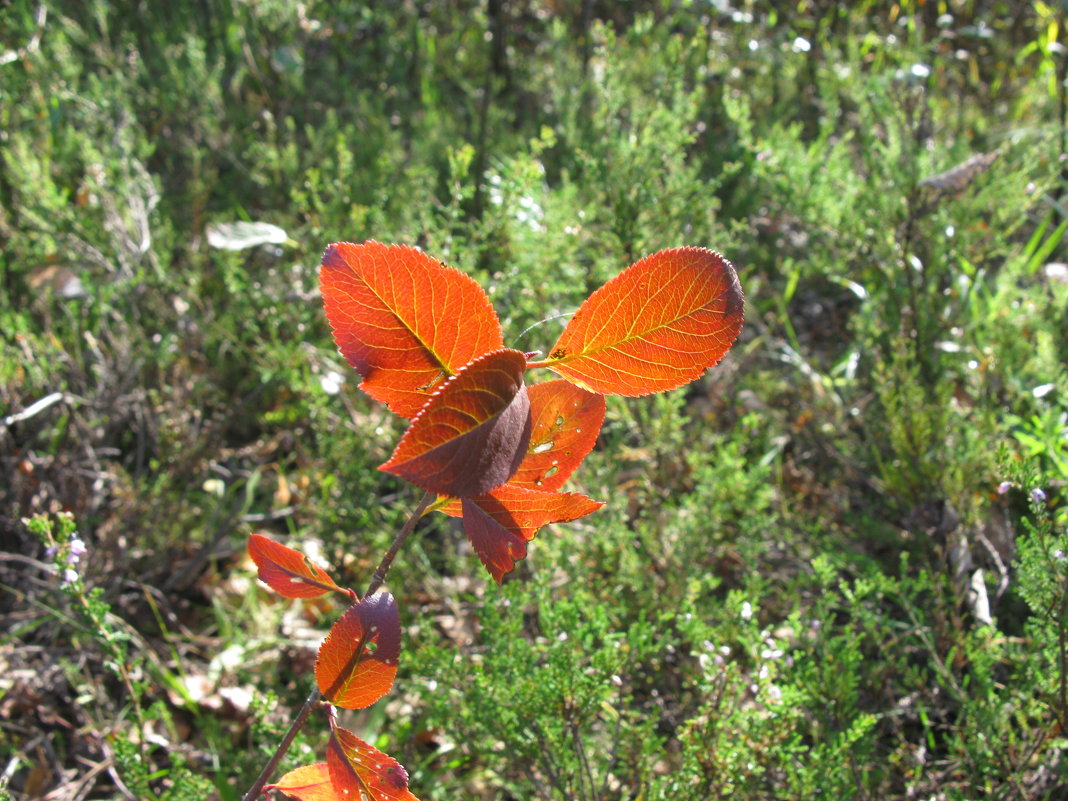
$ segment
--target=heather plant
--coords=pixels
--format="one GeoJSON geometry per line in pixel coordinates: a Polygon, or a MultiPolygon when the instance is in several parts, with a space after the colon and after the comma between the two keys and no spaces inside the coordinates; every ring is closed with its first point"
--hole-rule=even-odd
{"type": "MultiPolygon", "coordinates": [[[[82,646],[93,645],[98,650],[102,666],[123,688],[131,703],[130,714],[139,732],[147,731],[150,721],[163,719],[173,726],[173,720],[165,705],[157,703],[147,707],[143,702],[148,689],[152,666],[144,645],[114,612],[104,598],[103,587],[88,587],[85,577],[86,566],[93,558],[84,539],[80,536],[74,516],[67,512],[52,516],[39,514],[25,521],[28,531],[39,539],[48,562],[46,566],[55,577],[65,604],[48,612],[58,625],[71,623],[82,646]]],[[[109,743],[110,754],[129,791],[143,798],[153,794],[151,782],[164,780],[167,788],[158,796],[167,801],[179,801],[204,795],[211,787],[209,780],[195,774],[181,754],[169,754],[169,765],[161,771],[153,771],[147,745],[142,738],[112,737],[109,743]]],[[[75,681],[80,681],[75,664],[67,667],[75,681]]]]}
{"type": "MultiPolygon", "coordinates": [[[[560,491],[608,502],[594,514],[541,530],[499,588],[464,531],[474,520],[428,509],[395,557],[388,582],[404,634],[393,690],[363,711],[336,707],[335,722],[404,765],[420,798],[809,798],[1060,799],[1065,789],[1061,653],[1065,627],[1057,580],[1063,542],[1068,284],[1065,280],[1063,9],[1049,3],[711,3],[281,2],[145,3],[10,2],[0,25],[0,462],[0,785],[15,798],[180,794],[179,777],[212,777],[219,801],[237,801],[275,750],[308,690],[321,637],[354,600],[346,593],[284,603],[250,585],[245,542],[257,530],[324,561],[337,585],[362,592],[425,489],[376,466],[389,461],[410,422],[366,394],[330,339],[317,284],[321,243],[338,235],[412,243],[477,279],[498,314],[503,342],[521,353],[549,346],[590,291],[660,242],[713,242],[729,254],[746,289],[747,323],[725,364],[670,393],[606,398],[598,442],[560,491]],[[72,510],[87,551],[76,564],[82,592],[107,604],[103,625],[122,636],[129,685],[112,669],[114,644],[85,618],[54,560],[18,520],[72,510]],[[283,235],[223,251],[211,233],[230,223],[271,223],[283,235]]],[[[329,725],[304,726],[271,780],[326,753],[329,725]]]]}

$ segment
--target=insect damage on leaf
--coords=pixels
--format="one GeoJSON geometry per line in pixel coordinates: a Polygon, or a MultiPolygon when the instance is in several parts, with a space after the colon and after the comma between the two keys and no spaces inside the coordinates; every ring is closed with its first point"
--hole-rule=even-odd
{"type": "Polygon", "coordinates": [[[354,709],[369,707],[390,690],[398,668],[397,664],[400,648],[400,621],[395,599],[388,593],[380,593],[365,598],[352,606],[335,624],[320,648],[315,667],[316,680],[325,699],[340,707],[354,709]]]}
{"type": "Polygon", "coordinates": [[[408,773],[396,760],[367,743],[348,730],[335,725],[332,729],[327,748],[327,762],[330,778],[338,798],[354,801],[419,801],[408,789],[408,773]]]}

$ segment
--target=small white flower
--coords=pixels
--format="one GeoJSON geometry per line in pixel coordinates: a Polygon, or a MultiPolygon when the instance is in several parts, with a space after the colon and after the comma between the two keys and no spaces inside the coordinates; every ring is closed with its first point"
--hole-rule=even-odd
{"type": "Polygon", "coordinates": [[[323,391],[329,395],[334,395],[338,394],[345,379],[343,375],[335,371],[330,371],[320,378],[320,384],[323,391]]]}
{"type": "Polygon", "coordinates": [[[795,38],[792,44],[792,50],[796,53],[809,52],[811,49],[811,45],[809,41],[803,37],[799,36],[795,38]]]}
{"type": "Polygon", "coordinates": [[[750,602],[746,601],[747,602],[743,602],[740,612],[740,616],[743,620],[747,620],[751,619],[753,614],[753,610],[750,602]]]}
{"type": "Polygon", "coordinates": [[[72,584],[78,581],[79,576],[76,570],[72,568],[67,568],[63,573],[63,580],[65,584],[72,584]]]}

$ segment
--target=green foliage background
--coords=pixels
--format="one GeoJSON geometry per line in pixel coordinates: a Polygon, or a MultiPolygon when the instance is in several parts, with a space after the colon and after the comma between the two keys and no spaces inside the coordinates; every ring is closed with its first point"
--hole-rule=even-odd
{"type": "MultiPolygon", "coordinates": [[[[1058,799],[1068,794],[1068,321],[1065,4],[956,1],[896,3],[498,0],[79,2],[0,2],[0,631],[0,793],[13,798],[241,798],[310,686],[310,660],[333,611],[281,604],[254,583],[242,548],[250,530],[314,546],[350,585],[361,586],[415,500],[412,489],[379,472],[403,428],[365,396],[330,341],[316,290],[319,253],[336,239],[411,242],[475,276],[491,295],[511,345],[545,349],[586,294],[644,253],[689,243],[717,248],[737,265],[747,294],[747,326],[730,356],[703,379],[670,395],[611,400],[600,444],[571,483],[609,506],[583,521],[542,531],[513,579],[497,589],[448,520],[423,522],[390,573],[407,631],[394,695],[345,723],[408,766],[415,795],[425,799],[1058,799]],[[208,246],[208,227],[234,221],[272,222],[289,241],[229,252],[208,246]],[[89,552],[69,563],[71,537],[81,537],[89,552]]],[[[285,766],[321,759],[323,725],[313,719],[285,766]]]]}

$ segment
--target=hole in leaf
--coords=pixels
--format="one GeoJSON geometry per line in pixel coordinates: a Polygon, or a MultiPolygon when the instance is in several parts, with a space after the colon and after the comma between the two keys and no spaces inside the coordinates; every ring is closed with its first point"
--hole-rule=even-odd
{"type": "MultiPolygon", "coordinates": [[[[543,478],[549,478],[558,472],[559,468],[554,465],[549,468],[544,474],[543,478]]],[[[536,483],[541,484],[540,480],[536,483]]]]}
{"type": "Polygon", "coordinates": [[[554,441],[550,440],[539,444],[530,450],[533,453],[544,453],[552,449],[554,445],[554,441]]]}

